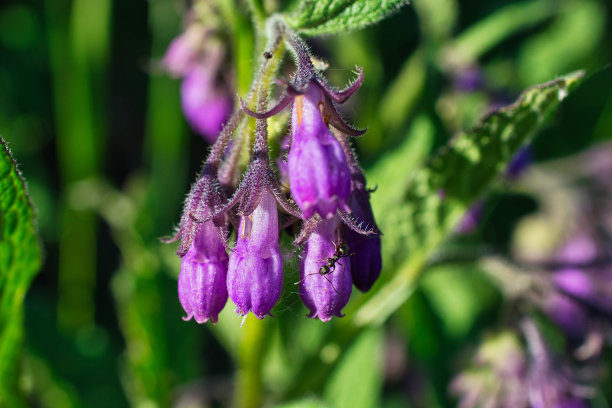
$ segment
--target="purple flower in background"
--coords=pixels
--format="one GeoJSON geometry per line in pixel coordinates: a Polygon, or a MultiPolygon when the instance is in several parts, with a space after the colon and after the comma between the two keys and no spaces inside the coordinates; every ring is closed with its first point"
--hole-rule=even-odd
{"type": "Polygon", "coordinates": [[[180,302],[187,314],[184,320],[188,320],[193,317],[199,324],[206,323],[209,319],[215,324],[218,319],[218,315],[225,305],[227,300],[226,278],[228,263],[228,258],[222,240],[213,222],[209,221],[199,225],[195,233],[195,237],[187,253],[181,260],[181,268],[178,280],[178,292],[180,302]]]}
{"type": "Polygon", "coordinates": [[[180,78],[186,74],[197,65],[202,53],[201,45],[206,39],[207,33],[204,27],[199,24],[192,24],[186,31],[171,41],[162,60],[162,65],[166,71],[176,78],[180,78]]]}
{"type": "MultiPolygon", "coordinates": [[[[550,275],[552,289],[543,300],[543,309],[553,321],[559,325],[572,341],[579,342],[586,338],[591,337],[603,338],[601,331],[602,325],[612,317],[612,271],[609,262],[598,265],[598,261],[602,255],[594,238],[584,231],[574,234],[570,240],[566,243],[555,259],[561,266],[550,275]]],[[[590,354],[599,354],[601,344],[591,350],[590,354]]]]}
{"type": "Polygon", "coordinates": [[[570,339],[575,340],[581,340],[589,329],[590,321],[590,317],[587,309],[575,300],[564,294],[553,291],[550,295],[545,298],[542,307],[544,311],[550,318],[554,322],[563,330],[570,339]]]}
{"type": "Polygon", "coordinates": [[[199,23],[189,25],[185,32],[172,41],[162,61],[163,65],[168,72],[175,77],[182,77],[181,92],[181,102],[184,115],[194,130],[203,136],[210,142],[214,142],[223,125],[233,110],[233,102],[232,93],[228,78],[224,78],[224,66],[225,52],[222,45],[199,23]]]}
{"type": "Polygon", "coordinates": [[[486,339],[479,347],[471,366],[455,377],[450,386],[450,391],[459,398],[459,408],[488,407],[511,408],[527,408],[526,383],[527,360],[519,339],[513,331],[505,330],[486,339]]]}
{"type": "Polygon", "coordinates": [[[566,268],[556,272],[553,277],[553,281],[557,289],[575,299],[579,300],[585,304],[608,316],[612,316],[612,271],[605,268],[589,267],[587,268],[566,268]]]}
{"type": "Polygon", "coordinates": [[[202,64],[195,67],[187,73],[183,79],[181,86],[181,101],[184,114],[186,118],[194,130],[203,136],[210,142],[214,142],[223,125],[233,110],[233,101],[228,89],[217,82],[216,76],[219,75],[215,68],[205,64],[202,64]]]}
{"type": "Polygon", "coordinates": [[[482,70],[477,66],[472,66],[463,69],[456,73],[453,79],[454,81],[454,87],[458,90],[462,92],[472,92],[481,89],[485,88],[485,79],[482,70]]]}
{"type": "Polygon", "coordinates": [[[574,375],[568,366],[556,356],[552,352],[535,323],[530,319],[526,318],[522,323],[522,327],[530,357],[530,362],[527,391],[531,408],[585,408],[589,406],[586,400],[592,395],[592,389],[579,383],[574,379],[574,375]]]}
{"type": "Polygon", "coordinates": [[[507,180],[516,180],[533,162],[533,151],[532,146],[528,145],[518,150],[507,166],[505,176],[507,180]]]}
{"type": "Polygon", "coordinates": [[[344,246],[340,236],[339,221],[338,216],[319,222],[314,231],[309,237],[305,247],[303,256],[301,260],[299,290],[301,299],[311,312],[307,317],[318,318],[322,321],[327,322],[334,316],[343,317],[341,311],[348,302],[352,291],[351,264],[347,257],[350,257],[350,252],[341,254],[342,249],[351,251],[344,246]]]}
{"type": "Polygon", "coordinates": [[[462,234],[468,234],[474,231],[479,225],[482,220],[484,214],[484,210],[485,204],[483,200],[480,200],[473,203],[468,209],[459,223],[456,228],[457,233],[462,234]]]}

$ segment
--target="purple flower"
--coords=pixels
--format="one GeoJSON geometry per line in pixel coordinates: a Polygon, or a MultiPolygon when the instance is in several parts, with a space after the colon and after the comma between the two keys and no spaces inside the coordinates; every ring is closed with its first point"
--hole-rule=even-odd
{"type": "Polygon", "coordinates": [[[209,320],[216,321],[227,300],[226,278],[228,262],[228,257],[226,253],[223,238],[226,232],[225,220],[223,216],[200,223],[194,221],[193,216],[198,214],[206,218],[224,199],[216,181],[216,166],[207,163],[198,181],[193,185],[186,201],[179,229],[174,237],[163,242],[173,242],[180,239],[180,245],[177,253],[181,258],[181,268],[178,281],[178,292],[180,302],[187,314],[184,320],[188,320],[193,317],[198,323],[204,323],[209,320]]]}
{"type": "Polygon", "coordinates": [[[202,135],[210,142],[214,142],[223,125],[233,110],[233,103],[231,95],[226,87],[218,83],[216,78],[217,72],[204,63],[193,68],[185,76],[181,85],[181,99],[183,111],[186,118],[195,131],[202,135]]]}
{"type": "Polygon", "coordinates": [[[260,202],[252,213],[241,217],[236,246],[230,256],[227,286],[230,297],[237,307],[236,312],[241,315],[246,315],[250,310],[260,319],[264,318],[271,310],[279,298],[282,288],[282,277],[283,263],[279,248],[278,235],[278,212],[274,195],[266,188],[260,195],[260,202]]]}
{"type": "Polygon", "coordinates": [[[162,65],[173,77],[180,78],[186,74],[196,65],[201,53],[201,45],[207,36],[203,25],[193,24],[182,34],[172,40],[162,60],[162,65]]]}
{"type": "Polygon", "coordinates": [[[181,92],[182,109],[187,120],[195,131],[202,135],[211,143],[215,141],[223,125],[233,110],[233,98],[228,81],[223,79],[223,65],[225,52],[222,47],[201,24],[196,23],[190,25],[185,32],[171,42],[162,61],[164,67],[173,77],[182,77],[181,92]]]}
{"type": "Polygon", "coordinates": [[[341,311],[348,302],[352,291],[351,262],[345,257],[338,257],[335,262],[331,262],[342,244],[339,232],[339,220],[337,216],[333,218],[321,221],[310,236],[305,246],[304,252],[300,267],[300,280],[299,285],[301,299],[311,312],[307,317],[318,318],[326,323],[334,316],[343,317],[341,311]]]}
{"type": "Polygon", "coordinates": [[[555,408],[588,407],[586,400],[592,393],[591,388],[579,383],[574,379],[575,375],[567,364],[551,350],[535,323],[531,319],[525,318],[521,324],[531,359],[528,377],[528,384],[527,391],[531,408],[555,408]]]}
{"type": "Polygon", "coordinates": [[[458,90],[462,92],[471,92],[483,89],[486,85],[482,70],[476,66],[472,66],[461,70],[454,76],[454,87],[458,90]]]}
{"type": "Polygon", "coordinates": [[[324,115],[326,108],[330,103],[325,97],[322,90],[312,81],[305,94],[296,96],[293,106],[292,115],[292,144],[288,157],[289,176],[291,193],[296,203],[302,209],[304,218],[310,218],[316,211],[324,218],[332,217],[338,208],[348,211],[347,201],[349,197],[351,184],[350,175],[347,160],[341,146],[329,129],[324,115]]]}
{"type": "Polygon", "coordinates": [[[523,173],[533,162],[533,150],[530,144],[518,150],[511,160],[506,169],[505,175],[506,179],[511,181],[519,178],[523,173]]]}
{"type": "Polygon", "coordinates": [[[463,408],[486,407],[515,408],[527,408],[527,397],[524,391],[527,386],[526,382],[527,360],[519,339],[514,332],[507,330],[487,338],[478,348],[477,353],[470,367],[462,371],[451,382],[450,391],[459,398],[458,406],[463,408]]]}
{"type": "Polygon", "coordinates": [[[612,316],[612,271],[607,260],[602,264],[598,263],[604,254],[598,246],[595,238],[585,231],[575,234],[564,246],[557,257],[558,261],[565,265],[555,272],[552,276],[554,287],[559,291],[577,301],[607,316],[612,316]]]}
{"type": "Polygon", "coordinates": [[[554,274],[553,281],[555,285],[560,291],[573,297],[596,309],[600,312],[612,317],[612,271],[599,268],[588,267],[590,268],[567,268],[559,271],[554,274]]]}
{"type": "Polygon", "coordinates": [[[298,45],[296,53],[301,65],[296,73],[294,83],[288,84],[285,94],[276,106],[266,112],[256,112],[249,110],[241,100],[242,109],[253,117],[260,119],[272,117],[293,102],[291,132],[292,140],[288,158],[288,168],[291,194],[293,198],[302,211],[303,218],[307,219],[317,213],[324,218],[332,218],[337,210],[350,211],[347,202],[349,198],[351,187],[350,173],[346,155],[341,146],[329,127],[331,125],[344,134],[355,136],[361,136],[365,131],[352,128],[340,117],[333,103],[344,103],[360,86],[363,80],[363,71],[358,67],[359,76],[356,81],[343,90],[335,90],[317,73],[310,62],[310,58],[304,48],[298,45]]]}
{"type": "Polygon", "coordinates": [[[184,320],[189,320],[193,317],[199,324],[206,323],[209,319],[215,324],[218,319],[218,315],[225,305],[227,300],[226,278],[228,263],[228,258],[222,241],[217,230],[212,221],[200,224],[197,228],[194,239],[187,253],[181,260],[181,268],[178,280],[178,290],[180,302],[187,314],[184,320]]]}
{"type": "MultiPolygon", "coordinates": [[[[382,268],[381,243],[380,234],[365,235],[357,232],[350,228],[345,227],[345,233],[346,241],[350,249],[353,254],[350,258],[351,271],[353,283],[360,291],[365,292],[370,289],[379,276],[382,268]]],[[[365,178],[360,170],[357,174],[353,175],[353,191],[349,203],[353,217],[373,230],[378,231],[374,218],[370,202],[370,193],[365,186],[365,178]]]]}
{"type": "Polygon", "coordinates": [[[480,200],[472,204],[468,209],[459,223],[456,228],[457,233],[462,234],[468,234],[474,231],[478,226],[482,220],[484,213],[484,201],[480,200]]]}
{"type": "Polygon", "coordinates": [[[543,309],[550,318],[572,339],[581,339],[585,334],[589,327],[589,314],[585,307],[568,296],[554,291],[544,299],[543,309]]]}

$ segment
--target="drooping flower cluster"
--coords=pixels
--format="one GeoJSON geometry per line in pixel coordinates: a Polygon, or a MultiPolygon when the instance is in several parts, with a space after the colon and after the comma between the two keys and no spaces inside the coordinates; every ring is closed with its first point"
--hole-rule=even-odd
{"type": "MultiPolygon", "coordinates": [[[[369,290],[378,277],[382,268],[380,239],[371,208],[365,177],[353,154],[347,136],[361,136],[364,131],[351,128],[338,114],[335,104],[343,103],[359,88],[363,80],[363,72],[358,68],[359,78],[344,90],[334,90],[313,66],[310,54],[302,40],[281,23],[277,23],[276,32],[296,56],[297,70],[277,105],[265,112],[267,89],[250,98],[258,98],[257,113],[242,103],[242,110],[234,114],[219,136],[206,162],[201,176],[193,186],[186,203],[179,230],[174,239],[181,239],[178,253],[182,260],[179,282],[179,297],[189,319],[192,315],[200,324],[210,319],[215,322],[229,295],[236,306],[236,313],[244,316],[251,312],[260,319],[269,314],[281,295],[283,284],[283,262],[278,239],[284,227],[300,221],[302,227],[293,239],[297,249],[303,244],[300,266],[299,293],[312,318],[328,321],[334,316],[342,316],[342,310],[349,301],[353,284],[361,291],[369,290]],[[268,148],[268,118],[277,114],[290,105],[292,110],[286,162],[282,157],[279,167],[287,172],[289,191],[284,190],[271,166],[268,148]],[[231,153],[241,148],[250,153],[250,161],[237,186],[232,184],[232,177],[222,177],[221,172],[240,171],[240,154],[231,153]],[[228,147],[233,135],[248,127],[243,125],[246,114],[256,118],[255,142],[252,148],[247,144],[250,137],[237,136],[228,147]],[[228,241],[230,227],[235,233],[235,244],[232,249],[228,241]]],[[[271,52],[266,52],[262,70],[270,63],[271,52]]]]}
{"type": "MultiPolygon", "coordinates": [[[[599,354],[606,341],[610,342],[609,332],[612,328],[612,256],[609,250],[612,234],[612,224],[609,217],[612,212],[612,187],[608,175],[612,169],[612,145],[602,145],[573,158],[572,166],[567,168],[570,177],[579,177],[581,183],[562,185],[551,191],[561,204],[565,198],[573,204],[568,207],[566,222],[559,222],[564,231],[548,246],[515,245],[519,260],[536,266],[537,276],[546,283],[538,296],[538,305],[564,333],[575,356],[581,360],[587,360],[599,354]]],[[[537,229],[528,232],[538,234],[537,229]]],[[[550,211],[555,209],[549,204],[550,211]]],[[[545,237],[542,242],[549,241],[545,237]]]]}
{"type": "Polygon", "coordinates": [[[183,33],[174,39],[170,44],[162,61],[162,65],[168,73],[177,78],[182,78],[181,89],[181,103],[184,115],[193,129],[211,143],[215,141],[223,125],[231,114],[234,104],[232,94],[231,77],[228,73],[225,48],[219,37],[219,25],[209,17],[215,15],[209,9],[199,12],[207,17],[201,17],[193,11],[188,14],[186,27],[183,33]]]}
{"type": "Polygon", "coordinates": [[[593,390],[577,378],[567,361],[553,352],[534,321],[526,317],[522,322],[522,333],[528,350],[524,350],[516,333],[510,329],[489,338],[480,346],[471,367],[459,374],[451,384],[451,392],[459,398],[459,407],[470,408],[486,406],[509,408],[585,408],[589,406],[588,399],[592,397],[593,390]]]}

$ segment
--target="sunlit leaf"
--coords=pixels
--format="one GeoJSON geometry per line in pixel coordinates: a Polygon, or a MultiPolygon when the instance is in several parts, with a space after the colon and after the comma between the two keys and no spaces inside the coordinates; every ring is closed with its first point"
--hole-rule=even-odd
{"type": "Polygon", "coordinates": [[[21,352],[23,332],[23,303],[26,292],[41,263],[41,247],[38,239],[34,208],[29,198],[25,181],[18,169],[5,141],[0,137],[0,253],[0,406],[14,406],[20,402],[17,393],[17,385],[19,377],[18,363],[21,352]]]}
{"type": "Polygon", "coordinates": [[[405,0],[303,0],[297,12],[289,18],[290,25],[301,33],[307,35],[313,35],[330,34],[359,29],[378,22],[398,10],[404,5],[409,3],[405,0]]]}
{"type": "MultiPolygon", "coordinates": [[[[472,130],[458,135],[423,167],[413,175],[397,201],[388,205],[384,218],[380,219],[381,228],[386,234],[386,243],[392,247],[385,250],[385,268],[400,267],[393,279],[382,287],[361,309],[356,317],[358,324],[382,322],[403,303],[412,290],[414,282],[424,263],[433,252],[453,230],[468,206],[487,191],[495,182],[517,150],[531,139],[544,123],[545,119],[575,87],[583,76],[581,71],[526,90],[515,103],[490,113],[472,130]],[[385,232],[384,225],[394,225],[385,232]]],[[[399,189],[408,178],[407,174],[403,179],[393,180],[399,189]]]]}

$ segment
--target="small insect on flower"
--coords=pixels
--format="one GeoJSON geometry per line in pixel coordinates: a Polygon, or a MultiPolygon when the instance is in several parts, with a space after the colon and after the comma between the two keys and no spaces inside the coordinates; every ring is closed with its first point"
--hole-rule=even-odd
{"type": "Polygon", "coordinates": [[[334,254],[330,257],[324,260],[326,264],[322,266],[319,271],[319,275],[325,275],[330,273],[334,271],[337,263],[343,266],[338,259],[352,256],[355,253],[349,253],[350,249],[348,245],[344,242],[340,242],[337,246],[334,242],[334,254]]]}
{"type": "Polygon", "coordinates": [[[326,275],[327,275],[335,271],[336,264],[338,264],[344,268],[343,264],[339,262],[339,258],[347,258],[355,254],[354,252],[349,252],[350,250],[349,245],[342,241],[337,245],[334,243],[334,252],[332,256],[328,258],[320,260],[326,263],[321,266],[318,272],[314,272],[306,275],[304,278],[294,284],[296,285],[300,284],[304,279],[309,276],[318,274],[325,278],[330,284],[336,293],[339,293],[333,284],[326,275]]]}

